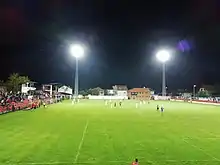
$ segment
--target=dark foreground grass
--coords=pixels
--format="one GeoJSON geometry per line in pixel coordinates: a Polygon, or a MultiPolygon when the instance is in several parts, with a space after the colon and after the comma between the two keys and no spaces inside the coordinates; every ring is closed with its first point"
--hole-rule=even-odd
{"type": "Polygon", "coordinates": [[[220,165],[220,108],[216,106],[198,105],[185,103],[169,102],[153,102],[143,105],[137,109],[135,107],[135,102],[129,101],[124,102],[123,108],[112,108],[104,105],[104,101],[82,101],[77,105],[73,105],[69,102],[62,103],[50,106],[46,109],[39,109],[35,111],[22,111],[0,116],[0,165],[16,165],[20,164],[29,165],[45,165],[49,164],[62,165],[78,164],[115,165],[123,165],[130,164],[134,158],[140,159],[140,165],[220,165]],[[158,112],[156,112],[156,104],[163,104],[165,108],[165,112],[163,116],[158,112]]]}

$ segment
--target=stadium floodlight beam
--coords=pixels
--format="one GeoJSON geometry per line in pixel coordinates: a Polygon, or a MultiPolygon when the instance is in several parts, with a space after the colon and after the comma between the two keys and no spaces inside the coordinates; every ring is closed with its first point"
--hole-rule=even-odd
{"type": "Polygon", "coordinates": [[[166,83],[165,70],[165,66],[166,62],[170,59],[170,53],[166,50],[161,50],[157,52],[156,57],[162,64],[163,69],[162,74],[162,96],[166,96],[166,83]]]}
{"type": "Polygon", "coordinates": [[[71,55],[75,57],[76,61],[75,76],[75,80],[74,93],[74,97],[78,102],[78,97],[79,85],[78,70],[78,62],[79,58],[82,58],[84,54],[84,49],[82,45],[78,44],[75,44],[70,46],[70,51],[71,55]]]}

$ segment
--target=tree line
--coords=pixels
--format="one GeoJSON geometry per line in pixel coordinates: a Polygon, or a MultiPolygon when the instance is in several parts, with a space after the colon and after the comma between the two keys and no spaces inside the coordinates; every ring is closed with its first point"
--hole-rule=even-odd
{"type": "Polygon", "coordinates": [[[106,94],[106,90],[104,90],[101,88],[99,87],[95,87],[97,88],[93,88],[85,89],[80,91],[79,94],[84,96],[91,95],[99,95],[100,93],[101,92],[103,91],[105,95],[106,94]]]}
{"type": "Polygon", "coordinates": [[[16,93],[20,91],[21,91],[21,85],[26,83],[30,82],[30,80],[28,76],[23,76],[17,73],[12,73],[12,75],[11,73],[6,81],[0,80],[0,86],[2,87],[6,87],[7,91],[13,91],[11,92],[16,93]]]}

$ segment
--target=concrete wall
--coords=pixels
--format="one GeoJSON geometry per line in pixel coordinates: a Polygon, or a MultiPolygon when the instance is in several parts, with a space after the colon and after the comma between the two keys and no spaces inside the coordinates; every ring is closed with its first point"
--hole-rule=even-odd
{"type": "Polygon", "coordinates": [[[89,95],[88,98],[92,100],[119,100],[128,99],[128,97],[126,96],[99,96],[89,95]]]}
{"type": "Polygon", "coordinates": [[[156,100],[166,100],[171,99],[171,96],[159,96],[155,95],[154,98],[156,100]]]}
{"type": "MultiPolygon", "coordinates": [[[[205,100],[196,100],[194,101],[187,101],[190,103],[202,104],[213,105],[218,105],[219,107],[220,103],[220,102],[204,101],[205,100]]],[[[184,100],[176,99],[171,99],[171,101],[179,101],[177,102],[181,101],[179,102],[184,102],[184,100]]]]}

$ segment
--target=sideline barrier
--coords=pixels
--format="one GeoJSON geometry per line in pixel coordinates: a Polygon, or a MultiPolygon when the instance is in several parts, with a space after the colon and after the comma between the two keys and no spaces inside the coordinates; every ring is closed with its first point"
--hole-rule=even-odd
{"type": "MultiPolygon", "coordinates": [[[[188,100],[187,102],[192,103],[200,104],[213,105],[220,105],[220,102],[216,102],[208,100],[196,100],[192,101],[188,100]]],[[[171,101],[185,102],[186,102],[184,99],[171,99],[171,101]]]]}
{"type": "Polygon", "coordinates": [[[128,98],[128,96],[102,96],[88,95],[88,98],[92,100],[121,100],[125,99],[126,101],[128,98]]]}
{"type": "Polygon", "coordinates": [[[167,100],[171,99],[171,96],[162,96],[154,95],[154,100],[167,100]]]}

